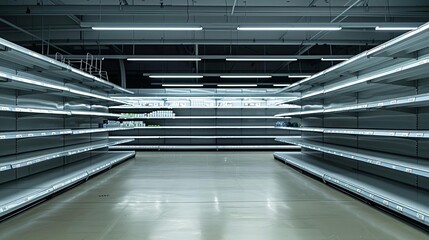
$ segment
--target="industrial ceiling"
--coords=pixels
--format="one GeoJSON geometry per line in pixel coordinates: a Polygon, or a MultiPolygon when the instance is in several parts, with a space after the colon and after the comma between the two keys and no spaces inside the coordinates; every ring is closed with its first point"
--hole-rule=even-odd
{"type": "Polygon", "coordinates": [[[202,84],[206,87],[215,87],[220,84],[256,84],[260,87],[271,87],[275,84],[289,84],[301,79],[293,77],[310,75],[325,69],[340,61],[321,61],[327,58],[345,59],[402,34],[407,30],[392,29],[376,30],[376,27],[399,27],[410,28],[417,27],[429,20],[429,1],[423,0],[305,0],[229,0],[219,1],[197,0],[1,0],[0,5],[0,37],[4,38],[41,53],[78,64],[81,59],[86,60],[88,52],[94,58],[103,59],[101,68],[107,72],[110,81],[129,88],[160,88],[164,84],[202,84]],[[130,58],[146,58],[141,61],[130,61],[130,58]],[[172,31],[165,28],[182,28],[172,31]],[[162,74],[177,77],[167,78],[162,74]],[[108,27],[102,31],[97,28],[108,27]]]}

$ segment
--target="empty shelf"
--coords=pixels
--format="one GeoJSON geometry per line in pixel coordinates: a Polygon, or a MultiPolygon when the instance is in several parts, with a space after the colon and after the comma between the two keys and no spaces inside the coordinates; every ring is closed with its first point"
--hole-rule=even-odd
{"type": "Polygon", "coordinates": [[[242,149],[255,150],[276,149],[280,149],[287,150],[285,149],[293,150],[297,150],[301,148],[299,146],[285,145],[121,145],[117,146],[112,146],[108,149],[117,150],[174,150],[232,150],[236,149],[238,150],[242,149]]]}
{"type": "Polygon", "coordinates": [[[367,163],[387,168],[394,170],[425,177],[429,177],[429,168],[427,165],[429,163],[429,159],[422,159],[398,155],[373,151],[357,149],[355,148],[341,146],[301,140],[297,140],[284,138],[277,139],[277,141],[300,146],[306,148],[326,153],[367,163]],[[426,161],[426,165],[427,166],[418,163],[423,160],[426,161]]]}
{"type": "Polygon", "coordinates": [[[0,171],[4,171],[18,168],[23,167],[41,162],[46,161],[60,157],[69,156],[98,149],[103,148],[114,145],[126,143],[133,141],[135,139],[124,139],[120,140],[106,141],[105,140],[94,142],[69,146],[31,152],[18,154],[10,156],[2,157],[0,159],[0,171]]]}
{"type": "Polygon", "coordinates": [[[377,136],[393,137],[414,138],[429,138],[429,131],[425,130],[402,130],[380,129],[362,129],[340,128],[320,128],[314,127],[316,128],[308,127],[275,127],[278,129],[282,129],[296,131],[319,132],[331,134],[341,134],[354,135],[377,136]]]}
{"type": "Polygon", "coordinates": [[[429,225],[429,207],[427,203],[429,202],[429,192],[424,190],[419,190],[415,187],[380,177],[360,172],[358,173],[351,169],[345,169],[333,166],[323,161],[301,153],[283,153],[279,152],[274,154],[275,158],[279,159],[287,163],[312,174],[321,178],[325,181],[338,186],[372,201],[424,224],[429,225]]]}
{"type": "Polygon", "coordinates": [[[78,182],[87,179],[88,177],[106,169],[117,163],[124,161],[134,156],[136,152],[110,152],[99,155],[60,167],[56,168],[16,180],[1,184],[0,191],[0,216],[3,216],[13,211],[37,201],[78,182]]]}
{"type": "Polygon", "coordinates": [[[44,130],[28,131],[24,131],[4,132],[0,132],[0,140],[15,139],[27,138],[38,137],[44,137],[51,136],[64,135],[71,134],[73,130],[69,129],[55,129],[51,130],[44,130]]]}

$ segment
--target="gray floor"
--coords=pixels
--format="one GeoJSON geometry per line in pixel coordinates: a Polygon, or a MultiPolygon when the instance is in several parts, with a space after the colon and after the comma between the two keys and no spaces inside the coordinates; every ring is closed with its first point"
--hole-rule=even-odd
{"type": "Polygon", "coordinates": [[[138,154],[137,158],[119,166],[63,194],[0,224],[0,239],[63,240],[127,239],[140,240],[149,239],[200,240],[283,239],[293,240],[316,239],[387,239],[429,239],[428,235],[396,219],[326,186],[319,182],[303,175],[274,160],[271,152],[145,152],[138,154]]]}

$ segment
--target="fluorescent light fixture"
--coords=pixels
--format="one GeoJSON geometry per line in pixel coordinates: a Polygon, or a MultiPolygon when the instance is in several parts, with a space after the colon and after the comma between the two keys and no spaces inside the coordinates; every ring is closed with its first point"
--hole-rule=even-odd
{"type": "Polygon", "coordinates": [[[296,61],[299,59],[293,58],[226,58],[226,61],[296,61]]]}
{"type": "Polygon", "coordinates": [[[149,27],[151,26],[143,27],[125,27],[127,26],[121,27],[115,27],[111,26],[113,27],[92,27],[93,30],[99,30],[124,31],[199,31],[204,29],[201,26],[197,27],[149,27]]]}
{"type": "Polygon", "coordinates": [[[237,30],[242,31],[337,31],[342,29],[342,27],[237,27],[237,30]]]}
{"type": "Polygon", "coordinates": [[[202,78],[205,76],[201,75],[150,75],[149,78],[185,78],[183,79],[190,78],[202,78]]]}
{"type": "Polygon", "coordinates": [[[202,87],[205,85],[201,84],[162,84],[163,87],[202,87]]]}
{"type": "Polygon", "coordinates": [[[161,58],[127,58],[128,61],[201,61],[201,58],[184,58],[186,57],[180,58],[165,58],[159,57],[161,58]]]}
{"type": "Polygon", "coordinates": [[[285,87],[290,86],[290,84],[273,84],[274,87],[285,87]]]}
{"type": "Polygon", "coordinates": [[[313,75],[288,75],[288,78],[305,78],[310,77],[313,75]]]}
{"type": "Polygon", "coordinates": [[[272,78],[272,76],[268,75],[221,75],[220,78],[272,78]]]}
{"type": "Polygon", "coordinates": [[[257,87],[257,84],[217,84],[218,87],[257,87]]]}
{"type": "Polygon", "coordinates": [[[415,30],[418,28],[416,27],[385,27],[377,26],[376,25],[375,30],[382,31],[406,31],[415,30]]]}
{"type": "Polygon", "coordinates": [[[343,61],[350,60],[348,58],[321,58],[321,61],[343,61]]]}

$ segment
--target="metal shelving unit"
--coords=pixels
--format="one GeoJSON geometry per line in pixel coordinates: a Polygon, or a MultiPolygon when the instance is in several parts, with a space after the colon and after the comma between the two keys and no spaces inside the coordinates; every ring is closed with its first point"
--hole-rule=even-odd
{"type": "Polygon", "coordinates": [[[0,190],[0,218],[27,205],[29,205],[79,182],[85,181],[90,177],[96,174],[130,158],[134,157],[135,153],[136,152],[131,151],[127,152],[111,152],[91,157],[87,159],[59,167],[8,183],[2,184],[2,188],[0,190]]]}
{"type": "MultiPolygon", "coordinates": [[[[280,106],[275,104],[280,100],[273,97],[257,97],[253,99],[249,97],[215,97],[211,96],[205,97],[162,97],[162,93],[153,98],[141,96],[135,96],[128,98],[116,98],[128,102],[128,106],[117,106],[110,107],[111,112],[123,115],[118,120],[124,122],[143,121],[147,126],[135,126],[132,130],[118,132],[109,134],[111,138],[131,137],[137,140],[127,145],[123,149],[154,149],[158,150],[177,149],[192,150],[191,147],[217,150],[222,149],[226,146],[241,146],[245,149],[277,149],[275,140],[276,135],[274,125],[277,120],[288,119],[290,117],[274,117],[275,114],[290,108],[293,105],[280,106]],[[159,111],[159,109],[171,109],[168,111],[159,111]],[[134,112],[129,113],[131,106],[134,112]]],[[[284,100],[291,97],[283,97],[284,100]]]]}
{"type": "Polygon", "coordinates": [[[429,131],[425,130],[397,130],[385,129],[381,130],[375,129],[359,129],[337,128],[318,128],[300,127],[302,128],[294,127],[276,127],[276,129],[282,129],[294,131],[317,132],[335,134],[357,135],[370,136],[396,137],[407,138],[429,138],[429,131]]]}
{"type": "Polygon", "coordinates": [[[109,106],[127,103],[123,101],[112,98],[112,93],[132,93],[104,80],[62,63],[26,49],[0,38],[0,97],[1,101],[0,110],[0,141],[2,146],[0,150],[0,218],[87,178],[135,155],[133,151],[112,153],[108,151],[109,147],[134,141],[134,139],[125,137],[121,139],[108,139],[108,133],[123,130],[130,128],[99,128],[99,124],[108,119],[118,119],[121,115],[108,112],[109,106]]]}
{"type": "Polygon", "coordinates": [[[296,83],[280,91],[296,91],[300,96],[284,102],[300,104],[301,109],[274,115],[278,117],[295,117],[303,127],[277,127],[291,132],[301,132],[301,139],[295,139],[280,137],[277,141],[301,147],[301,153],[274,153],[276,158],[314,175],[325,181],[351,192],[423,224],[429,225],[429,153],[426,148],[429,144],[429,85],[428,72],[429,56],[429,44],[422,40],[429,38],[429,22],[415,30],[411,31],[328,69],[296,83]]]}
{"type": "Polygon", "coordinates": [[[121,145],[119,146],[113,146],[108,149],[115,150],[159,150],[157,151],[164,150],[298,150],[301,148],[298,146],[272,145],[121,145]]]}
{"type": "Polygon", "coordinates": [[[406,216],[424,224],[429,225],[429,207],[427,203],[429,202],[429,193],[423,190],[413,189],[404,184],[399,184],[394,181],[384,179],[370,174],[358,173],[354,170],[341,168],[323,162],[318,159],[307,156],[303,157],[301,153],[280,153],[274,153],[274,157],[318,177],[324,181],[345,189],[353,193],[377,203],[393,211],[406,216]]]}

